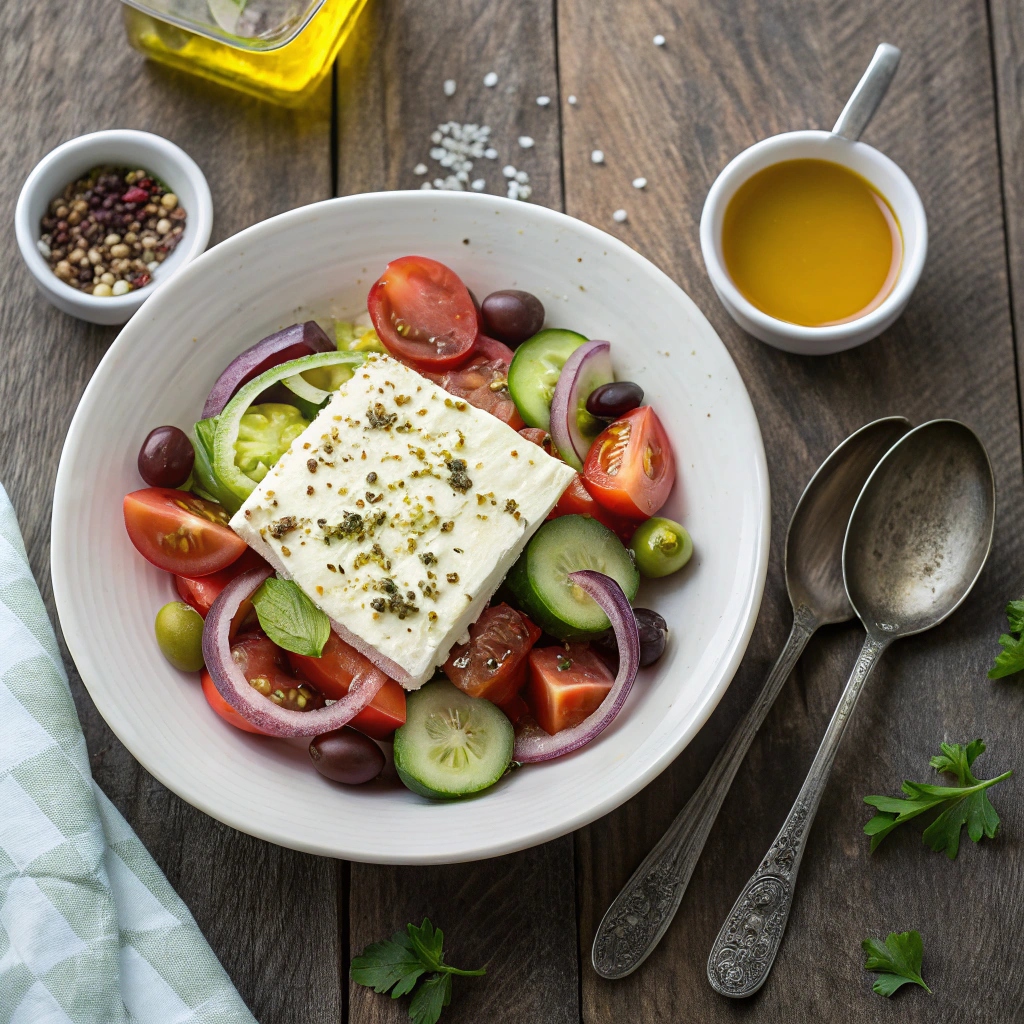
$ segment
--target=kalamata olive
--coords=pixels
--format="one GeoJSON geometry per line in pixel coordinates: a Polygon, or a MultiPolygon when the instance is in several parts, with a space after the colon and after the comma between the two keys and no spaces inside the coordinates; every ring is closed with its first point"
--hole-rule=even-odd
{"type": "Polygon", "coordinates": [[[313,738],[309,746],[309,753],[315,768],[328,779],[348,785],[359,785],[376,778],[384,768],[385,756],[381,749],[368,737],[347,726],[313,738]]]}
{"type": "Polygon", "coordinates": [[[597,387],[587,398],[586,409],[593,416],[606,419],[615,419],[640,406],[643,400],[644,392],[638,384],[630,381],[614,381],[597,387]]]}
{"type": "MultiPolygon", "coordinates": [[[[640,642],[640,666],[644,667],[654,663],[662,656],[666,645],[668,629],[666,621],[659,613],[647,608],[633,608],[637,623],[640,642]]],[[[610,659],[614,668],[618,661],[618,651],[614,633],[610,629],[592,642],[610,659]]]]}
{"type": "Polygon", "coordinates": [[[530,293],[518,290],[504,290],[491,293],[482,301],[481,310],[484,332],[512,347],[519,345],[541,330],[545,317],[545,310],[540,300],[530,293]]]}
{"type": "Polygon", "coordinates": [[[138,471],[148,485],[156,487],[175,488],[185,483],[193,469],[195,454],[191,441],[182,430],[174,426],[161,426],[150,432],[143,443],[138,456],[138,471]]]}

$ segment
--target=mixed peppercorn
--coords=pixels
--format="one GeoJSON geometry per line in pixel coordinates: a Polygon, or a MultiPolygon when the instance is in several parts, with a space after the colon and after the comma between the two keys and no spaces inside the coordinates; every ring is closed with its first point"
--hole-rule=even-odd
{"type": "Polygon", "coordinates": [[[62,193],[51,201],[41,221],[41,236],[36,246],[57,277],[74,289],[99,297],[122,295],[150,284],[153,274],[182,238],[187,215],[177,198],[144,169],[131,170],[101,167],[65,187],[62,193]]]}

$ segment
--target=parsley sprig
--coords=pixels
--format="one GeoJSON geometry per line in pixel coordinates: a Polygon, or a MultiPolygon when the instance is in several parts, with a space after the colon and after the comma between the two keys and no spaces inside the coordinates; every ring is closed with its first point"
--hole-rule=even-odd
{"type": "Polygon", "coordinates": [[[880,812],[864,825],[864,832],[871,837],[872,853],[887,835],[903,823],[927,811],[941,808],[941,812],[923,832],[923,840],[934,852],[944,851],[951,860],[957,856],[962,828],[966,823],[970,839],[976,843],[984,836],[994,839],[1000,822],[998,815],[985,792],[988,788],[1010,777],[1013,773],[1008,771],[994,778],[980,781],[973,775],[971,768],[975,760],[985,749],[984,741],[977,739],[966,745],[941,743],[941,754],[930,758],[930,764],[938,772],[956,775],[959,784],[955,786],[938,786],[905,780],[901,788],[908,799],[880,796],[868,796],[863,799],[880,812]]]}
{"type": "Polygon", "coordinates": [[[368,945],[351,963],[351,976],[356,983],[370,987],[380,994],[390,990],[393,999],[413,992],[408,1014],[415,1024],[434,1024],[451,1000],[451,979],[453,975],[468,976],[483,976],[487,970],[463,970],[446,965],[443,960],[443,931],[435,928],[426,917],[420,926],[409,923],[404,932],[397,932],[390,939],[368,945]]]}
{"type": "Polygon", "coordinates": [[[931,993],[930,989],[921,976],[923,953],[923,944],[920,934],[915,930],[902,933],[890,933],[883,944],[879,939],[869,938],[862,941],[862,947],[867,955],[865,969],[879,974],[873,985],[873,991],[889,998],[905,983],[915,983],[931,993]]]}
{"type": "Polygon", "coordinates": [[[996,679],[1003,678],[1024,671],[1024,620],[1024,599],[1008,603],[1006,610],[1010,633],[999,636],[999,642],[1003,649],[996,657],[993,665],[988,674],[989,678],[996,679]]]}

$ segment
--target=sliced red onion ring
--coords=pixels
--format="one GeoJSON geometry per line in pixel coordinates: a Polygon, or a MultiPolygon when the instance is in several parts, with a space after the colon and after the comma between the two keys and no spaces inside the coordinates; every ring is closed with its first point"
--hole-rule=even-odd
{"type": "Polygon", "coordinates": [[[606,341],[590,341],[579,346],[567,359],[558,378],[551,403],[550,433],[561,458],[580,472],[592,441],[585,437],[579,427],[579,416],[590,393],[599,386],[614,380],[610,356],[610,343],[606,341]]]}
{"type": "Polygon", "coordinates": [[[231,398],[244,384],[271,368],[289,360],[319,352],[334,351],[336,347],[316,322],[311,320],[300,324],[295,324],[263,339],[236,357],[224,370],[214,385],[205,403],[201,418],[205,419],[219,414],[231,398]]]}
{"type": "Polygon", "coordinates": [[[608,615],[618,646],[620,656],[618,673],[610,691],[599,707],[581,723],[551,736],[536,726],[517,733],[512,760],[522,763],[545,761],[571,752],[590,742],[609,725],[623,707],[639,668],[640,652],[639,635],[635,616],[621,588],[611,577],[593,570],[580,570],[569,575],[568,579],[586,591],[608,615]]]}
{"type": "Polygon", "coordinates": [[[344,726],[368,705],[387,680],[386,676],[368,663],[367,671],[354,677],[345,696],[328,706],[306,712],[293,711],[279,707],[252,687],[232,657],[231,642],[235,631],[247,612],[253,592],[274,572],[267,566],[251,570],[237,577],[228,584],[214,602],[205,620],[203,634],[203,653],[207,668],[221,696],[249,722],[265,733],[285,737],[318,735],[344,726]]]}

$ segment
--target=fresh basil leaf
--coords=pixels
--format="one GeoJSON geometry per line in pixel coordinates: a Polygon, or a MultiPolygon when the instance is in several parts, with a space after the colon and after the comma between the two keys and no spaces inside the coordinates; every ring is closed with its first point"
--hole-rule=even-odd
{"type": "Polygon", "coordinates": [[[358,984],[371,987],[378,993],[383,993],[394,987],[391,997],[396,998],[411,991],[426,969],[405,933],[396,933],[391,939],[369,945],[351,963],[351,978],[358,984]]]}
{"type": "Polygon", "coordinates": [[[253,603],[261,626],[271,640],[280,647],[298,654],[319,658],[330,635],[330,622],[327,615],[315,606],[294,582],[272,577],[264,582],[253,596],[253,603]]]}

